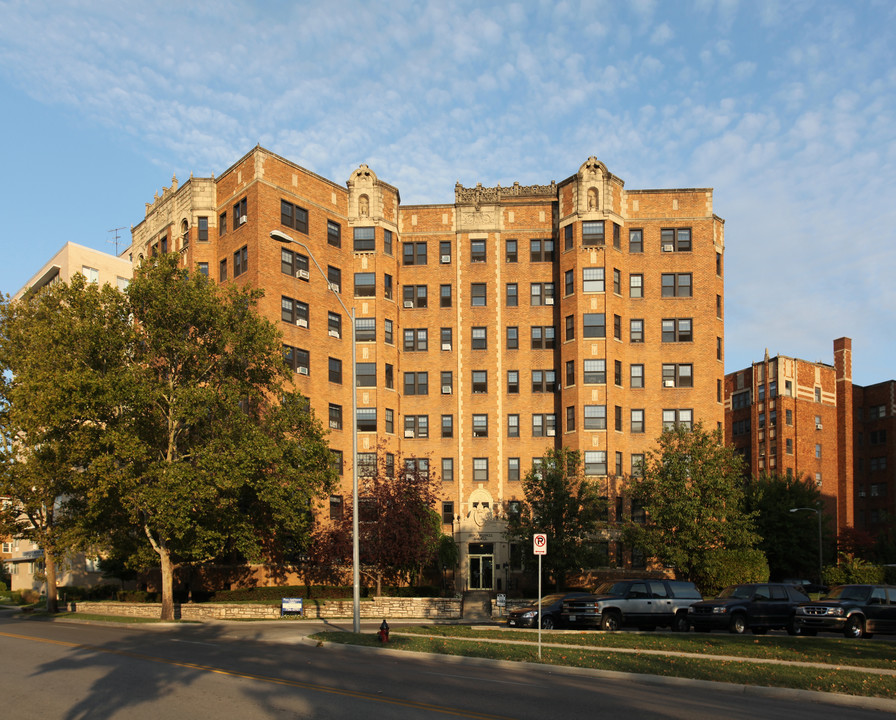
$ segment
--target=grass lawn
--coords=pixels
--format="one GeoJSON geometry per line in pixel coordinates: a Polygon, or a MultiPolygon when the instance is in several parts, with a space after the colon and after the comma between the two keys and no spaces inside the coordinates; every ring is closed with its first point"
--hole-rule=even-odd
{"type": "MultiPolygon", "coordinates": [[[[626,633],[542,633],[542,659],[538,659],[537,646],[511,644],[506,641],[519,640],[537,641],[537,633],[480,630],[459,626],[423,626],[393,631],[388,648],[437,653],[655,675],[890,698],[896,697],[896,677],[862,672],[862,667],[892,670],[896,665],[896,644],[817,638],[711,636],[702,634],[680,635],[649,635],[626,633]],[[818,663],[840,666],[831,668],[749,662],[749,658],[818,663]],[[629,649],[636,652],[602,652],[600,648],[629,649]],[[670,654],[675,652],[694,653],[700,657],[683,657],[670,654]],[[737,656],[745,660],[728,660],[713,656],[737,656]],[[562,643],[564,647],[547,647],[546,643],[562,643]],[[638,651],[657,650],[657,654],[638,651]],[[506,642],[483,642],[495,639],[506,642]],[[843,669],[847,665],[856,669],[843,669]]],[[[312,636],[319,640],[376,647],[381,645],[376,636],[326,631],[312,636]]]]}

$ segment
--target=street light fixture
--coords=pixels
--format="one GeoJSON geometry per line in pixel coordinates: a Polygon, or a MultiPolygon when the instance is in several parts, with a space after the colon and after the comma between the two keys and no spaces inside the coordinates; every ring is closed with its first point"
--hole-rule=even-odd
{"type": "Polygon", "coordinates": [[[820,508],[802,507],[792,508],[788,511],[794,513],[800,511],[808,511],[813,512],[817,515],[818,525],[818,579],[819,585],[823,585],[822,570],[823,566],[822,561],[822,514],[820,508]]]}
{"type": "Polygon", "coordinates": [[[329,282],[329,278],[317,261],[309,247],[304,243],[294,239],[279,230],[271,230],[270,237],[280,243],[298,245],[306,251],[326,282],[328,288],[333,294],[344,311],[349,316],[351,323],[352,374],[352,508],[353,515],[352,532],[353,613],[353,633],[360,633],[360,570],[358,499],[358,441],[357,418],[357,351],[354,307],[350,311],[342,300],[339,293],[329,282]]]}

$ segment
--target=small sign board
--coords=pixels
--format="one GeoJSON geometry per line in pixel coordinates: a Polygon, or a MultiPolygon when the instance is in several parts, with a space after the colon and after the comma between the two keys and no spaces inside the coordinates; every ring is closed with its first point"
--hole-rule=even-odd
{"type": "Polygon", "coordinates": [[[535,555],[547,555],[547,534],[538,533],[533,535],[533,551],[535,555]]]}
{"type": "Polygon", "coordinates": [[[281,616],[284,616],[294,614],[302,615],[303,611],[303,598],[281,598],[281,616]]]}
{"type": "Polygon", "coordinates": [[[496,603],[497,607],[506,607],[506,594],[499,593],[497,596],[496,603]]]}

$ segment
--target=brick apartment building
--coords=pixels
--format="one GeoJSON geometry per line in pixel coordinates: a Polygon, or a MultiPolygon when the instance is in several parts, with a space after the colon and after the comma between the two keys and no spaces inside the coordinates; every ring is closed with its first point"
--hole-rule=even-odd
{"type": "Polygon", "coordinates": [[[868,386],[853,386],[854,436],[855,528],[877,536],[893,531],[896,520],[896,381],[892,380],[868,386]]]}
{"type": "MultiPolygon", "coordinates": [[[[621,478],[637,468],[665,424],[703,422],[714,429],[723,422],[723,277],[724,221],[713,213],[711,189],[629,190],[593,156],[563,182],[529,186],[455,187],[454,203],[402,206],[398,189],[382,181],[364,164],[341,186],[257,146],[219,176],[173,183],[146,205],[145,218],[132,229],[132,260],[158,252],[182,251],[187,264],[219,281],[258,286],[266,291],[259,310],[282,327],[286,359],[296,371],[295,383],[330,430],[329,445],[342,459],[343,490],[330,499],[332,514],[351,498],[351,332],[332,287],[356,314],[359,471],[362,478],[378,452],[415,461],[441,478],[444,531],[453,534],[461,550],[459,589],[503,589],[512,583],[515,560],[503,533],[503,516],[522,495],[521,479],[547,448],[565,446],[582,452],[586,473],[600,480],[609,501],[609,522],[631,511],[621,478]],[[309,246],[311,257],[299,246],[277,243],[269,234],[276,229],[309,246]]],[[[630,565],[631,553],[616,543],[611,527],[605,537],[608,564],[630,565]]]]}

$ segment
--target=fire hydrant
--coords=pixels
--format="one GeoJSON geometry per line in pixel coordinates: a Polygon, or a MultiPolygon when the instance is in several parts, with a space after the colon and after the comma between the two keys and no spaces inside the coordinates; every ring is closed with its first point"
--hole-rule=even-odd
{"type": "Polygon", "coordinates": [[[379,639],[381,643],[387,643],[389,640],[389,632],[390,628],[385,618],[384,618],[380,626],[378,634],[379,639]]]}

